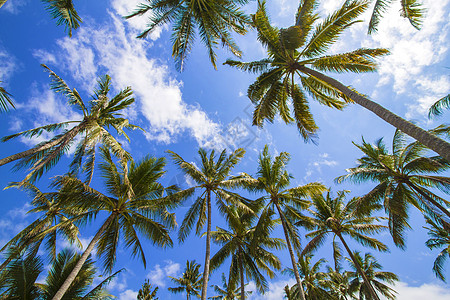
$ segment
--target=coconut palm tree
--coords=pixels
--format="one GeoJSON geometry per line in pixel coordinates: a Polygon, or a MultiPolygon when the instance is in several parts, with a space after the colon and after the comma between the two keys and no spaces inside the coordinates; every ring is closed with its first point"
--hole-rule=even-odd
{"type": "Polygon", "coordinates": [[[297,283],[300,288],[301,300],[305,299],[299,273],[296,265],[296,261],[294,250],[300,250],[299,234],[291,221],[296,219],[300,214],[299,209],[307,208],[310,202],[304,199],[313,195],[313,194],[322,192],[327,189],[320,183],[310,183],[306,185],[289,188],[290,182],[292,176],[287,172],[286,167],[289,160],[289,154],[283,151],[273,159],[269,153],[267,144],[263,151],[259,156],[259,163],[257,173],[257,178],[253,178],[249,175],[244,173],[242,175],[244,179],[242,187],[254,193],[266,193],[260,200],[265,202],[261,215],[254,234],[256,237],[262,235],[265,229],[263,225],[276,213],[280,218],[294,273],[297,283]]]}
{"type": "Polygon", "coordinates": [[[157,181],[163,176],[165,163],[164,158],[144,157],[140,162],[130,161],[129,166],[124,166],[129,162],[119,161],[119,167],[114,162],[108,149],[101,147],[101,153],[104,161],[100,166],[100,170],[105,183],[106,189],[109,195],[104,194],[90,187],[79,179],[69,175],[57,177],[54,185],[60,188],[59,193],[59,199],[66,207],[76,207],[85,218],[78,221],[89,222],[101,212],[107,212],[107,217],[90,242],[77,264],[52,300],[60,300],[76,276],[84,262],[95,247],[106,272],[111,272],[116,260],[116,252],[119,245],[119,241],[123,241],[127,249],[131,249],[132,257],[139,256],[145,267],[146,261],[139,234],[146,238],[155,245],[162,247],[172,246],[172,241],[169,235],[169,230],[175,226],[175,216],[167,211],[177,205],[176,197],[164,197],[165,193],[171,194],[176,187],[165,188],[157,181]]]}
{"type": "MultiPolygon", "coordinates": [[[[74,7],[72,0],[42,0],[46,5],[46,9],[49,11],[52,18],[57,20],[56,22],[58,26],[60,25],[64,25],[65,29],[68,33],[69,37],[73,36],[72,35],[72,30],[78,29],[82,20],[80,16],[79,16],[74,7]]],[[[6,0],[0,0],[0,8],[8,1],[6,0]]]]}
{"type": "Polygon", "coordinates": [[[273,249],[278,250],[284,248],[284,240],[270,237],[270,233],[275,227],[276,222],[269,217],[265,223],[261,222],[262,229],[258,230],[261,234],[255,237],[256,225],[258,218],[257,211],[251,212],[234,207],[228,206],[225,213],[229,230],[218,227],[211,234],[214,242],[218,243],[221,247],[211,260],[211,270],[215,270],[221,266],[227,258],[231,258],[231,264],[229,274],[229,284],[233,282],[237,283],[240,279],[241,294],[239,299],[244,300],[246,295],[245,288],[245,279],[254,281],[257,288],[260,293],[264,293],[268,288],[268,283],[261,271],[264,271],[270,278],[274,278],[275,274],[272,269],[279,270],[281,267],[281,263],[277,256],[267,250],[273,249]]]}
{"type": "MultiPolygon", "coordinates": [[[[13,108],[15,108],[14,104],[11,98],[11,94],[7,92],[4,88],[0,86],[0,112],[4,111],[5,112],[9,110],[8,106],[10,106],[13,108]]],[[[0,82],[1,84],[1,80],[0,82]]]]}
{"type": "Polygon", "coordinates": [[[442,98],[437,101],[430,107],[428,117],[431,118],[434,116],[439,116],[443,113],[443,109],[449,109],[450,107],[450,94],[448,94],[448,95],[442,98]]]}
{"type": "MultiPolygon", "coordinates": [[[[222,273],[222,288],[217,285],[213,285],[211,286],[218,295],[211,297],[207,298],[209,299],[226,300],[231,300],[240,299],[241,295],[240,296],[241,288],[242,287],[236,287],[236,282],[229,282],[227,283],[226,277],[224,273],[222,273]]],[[[244,296],[249,296],[252,292],[250,291],[246,291],[244,296]]]]}
{"type": "MultiPolygon", "coordinates": [[[[400,12],[402,17],[407,18],[413,27],[419,30],[421,27],[425,11],[425,10],[419,0],[400,0],[401,8],[400,12]]],[[[391,3],[395,1],[391,0],[376,0],[371,17],[368,30],[368,33],[371,34],[377,31],[377,29],[380,19],[381,19],[391,3]]]]}
{"type": "MultiPolygon", "coordinates": [[[[340,240],[356,267],[371,295],[374,299],[379,300],[379,299],[364,271],[358,263],[343,236],[348,236],[364,246],[372,248],[381,251],[388,251],[387,246],[380,241],[366,234],[371,234],[378,233],[387,228],[386,226],[377,223],[385,218],[362,214],[358,208],[360,204],[359,198],[353,198],[345,204],[345,196],[348,191],[340,191],[334,199],[328,191],[326,196],[320,195],[313,195],[312,200],[312,205],[313,209],[308,209],[311,216],[303,215],[296,224],[302,226],[311,231],[305,236],[311,239],[303,250],[302,255],[313,252],[319,247],[324,244],[328,235],[333,235],[333,245],[336,237],[340,240]]],[[[374,204],[366,204],[367,206],[371,205],[373,207],[367,207],[365,212],[374,210],[379,207],[374,204]]]]}
{"type": "Polygon", "coordinates": [[[427,247],[431,249],[443,248],[436,258],[434,262],[433,269],[435,276],[445,282],[446,280],[444,273],[444,264],[446,260],[450,257],[450,224],[446,222],[438,222],[434,221],[429,218],[426,218],[426,222],[430,227],[425,227],[428,231],[429,238],[426,242],[427,247]]]}
{"type": "Polygon", "coordinates": [[[142,287],[139,291],[137,296],[137,300],[158,300],[160,299],[156,297],[157,292],[159,288],[157,286],[153,288],[153,285],[149,283],[149,281],[150,280],[146,279],[142,287]]]}
{"type": "Polygon", "coordinates": [[[213,149],[209,154],[204,149],[200,148],[198,152],[202,164],[198,167],[193,163],[186,162],[181,156],[171,151],[168,151],[174,161],[182,171],[194,181],[196,185],[184,191],[187,197],[192,196],[197,189],[201,193],[189,209],[183,220],[178,233],[178,241],[183,242],[190,233],[195,223],[196,232],[199,236],[206,222],[206,239],[205,262],[203,276],[201,299],[206,300],[207,294],[207,287],[210,269],[210,253],[211,233],[212,211],[212,198],[214,195],[219,211],[223,211],[227,204],[233,204],[242,208],[252,210],[245,204],[247,201],[238,195],[227,190],[241,184],[242,178],[238,177],[229,178],[230,173],[236,165],[245,154],[245,150],[239,148],[229,155],[223,150],[217,158],[213,149]]]}
{"type": "Polygon", "coordinates": [[[327,106],[342,109],[348,103],[356,103],[360,105],[374,113],[385,121],[409,135],[450,161],[450,144],[442,139],[399,117],[351,88],[324,74],[319,71],[342,73],[348,72],[359,73],[372,72],[376,70],[375,58],[388,54],[388,50],[380,48],[374,49],[361,48],[350,52],[332,55],[325,55],[330,46],[336,42],[343,31],[355,23],[357,18],[365,11],[370,4],[370,0],[360,0],[348,1],[339,9],[314,27],[319,17],[314,11],[317,6],[318,0],[302,0],[297,12],[295,25],[285,29],[279,29],[271,25],[269,18],[266,12],[264,1],[259,1],[257,12],[253,17],[254,25],[257,29],[258,39],[267,50],[268,58],[248,63],[232,60],[228,60],[224,63],[242,70],[259,74],[255,82],[249,86],[247,95],[255,106],[253,117],[253,124],[262,127],[265,119],[272,123],[277,113],[285,123],[295,122],[302,137],[306,141],[314,138],[318,128],[310,111],[307,99],[307,94],[320,103],[327,106]],[[290,98],[291,105],[287,103],[290,98]]]}
{"type": "Polygon", "coordinates": [[[357,299],[354,294],[350,289],[350,272],[346,271],[342,271],[342,268],[333,269],[329,266],[327,266],[326,278],[323,283],[323,285],[329,292],[331,299],[342,300],[357,299]]]}
{"type": "Polygon", "coordinates": [[[20,232],[0,249],[0,253],[8,250],[8,254],[5,260],[0,267],[0,271],[3,271],[5,267],[27,249],[31,255],[36,255],[42,243],[45,242],[46,248],[52,260],[56,259],[56,243],[58,235],[62,235],[65,239],[71,243],[75,243],[81,247],[81,243],[78,238],[79,232],[78,227],[73,223],[77,216],[78,210],[69,209],[61,206],[58,200],[58,193],[54,192],[46,193],[41,192],[36,186],[28,183],[21,185],[17,183],[13,183],[8,187],[17,187],[26,191],[33,199],[30,204],[35,207],[27,212],[30,213],[42,213],[42,215],[20,232]],[[62,224],[58,227],[51,227],[58,224],[62,224]]]}
{"type": "Polygon", "coordinates": [[[241,52],[231,36],[232,31],[242,35],[246,33],[248,27],[251,21],[249,17],[240,9],[240,6],[247,4],[248,0],[221,0],[210,1],[178,0],[171,1],[155,0],[147,0],[140,4],[134,12],[125,18],[130,18],[150,14],[149,22],[147,29],[140,34],[137,38],[144,38],[161,25],[172,23],[172,55],[176,61],[176,66],[179,70],[183,70],[185,61],[193,45],[197,32],[207,49],[211,63],[216,69],[216,55],[215,50],[220,42],[224,47],[240,58],[241,52]]]}
{"type": "Polygon", "coordinates": [[[386,211],[389,216],[389,229],[396,245],[400,247],[405,247],[404,236],[405,229],[410,227],[408,223],[408,206],[411,204],[435,219],[444,218],[450,218],[450,213],[447,208],[450,203],[433,192],[430,188],[435,188],[447,194],[450,190],[450,178],[438,175],[448,170],[450,166],[449,161],[437,156],[425,156],[427,149],[417,142],[409,143],[405,135],[397,129],[393,138],[391,154],[389,152],[382,139],[378,139],[373,145],[364,141],[359,145],[354,143],[365,155],[357,160],[357,166],[346,170],[347,174],[336,178],[336,182],[340,183],[347,180],[356,183],[371,181],[377,184],[368,194],[361,198],[361,202],[383,203],[386,211]]]}
{"type": "MultiPolygon", "coordinates": [[[[395,299],[396,292],[384,283],[387,283],[393,285],[399,280],[398,276],[392,272],[378,271],[382,269],[382,267],[374,257],[370,253],[366,253],[363,258],[359,252],[353,252],[356,261],[363,270],[366,276],[374,288],[387,299],[395,299]]],[[[359,293],[359,300],[366,300],[373,299],[367,287],[363,282],[353,261],[347,258],[349,264],[353,271],[349,272],[350,280],[350,285],[349,289],[355,293],[359,293]]]]}
{"type": "Polygon", "coordinates": [[[174,283],[178,285],[177,287],[169,287],[168,290],[173,293],[179,293],[186,292],[187,298],[185,299],[189,300],[192,295],[200,297],[200,290],[202,286],[202,277],[199,271],[200,267],[201,266],[194,261],[187,261],[185,270],[180,278],[175,278],[169,275],[169,277],[174,283]]]}
{"type": "Polygon", "coordinates": [[[108,130],[112,127],[119,134],[128,138],[123,128],[135,129],[140,127],[129,124],[128,120],[122,117],[122,112],[134,102],[131,89],[127,87],[112,98],[108,98],[108,93],[111,87],[111,78],[107,75],[98,79],[98,86],[94,93],[93,99],[89,103],[88,107],[75,88],[71,89],[62,79],[46,66],[42,65],[49,73],[52,80],[51,89],[58,93],[62,93],[67,99],[69,104],[75,106],[83,115],[82,119],[46,125],[1,138],[3,142],[19,137],[26,137],[31,138],[40,136],[43,132],[52,132],[76,124],[73,128],[66,129],[49,140],[43,142],[28,150],[0,159],[0,166],[18,160],[16,168],[31,166],[31,171],[27,176],[25,180],[33,181],[40,177],[44,172],[56,164],[62,155],[67,152],[77,136],[82,136],[76,149],[71,166],[72,172],[77,172],[81,167],[82,159],[86,158],[85,163],[82,168],[87,174],[86,182],[90,182],[93,174],[96,150],[96,146],[100,143],[110,148],[117,157],[128,160],[130,156],[108,130]]]}

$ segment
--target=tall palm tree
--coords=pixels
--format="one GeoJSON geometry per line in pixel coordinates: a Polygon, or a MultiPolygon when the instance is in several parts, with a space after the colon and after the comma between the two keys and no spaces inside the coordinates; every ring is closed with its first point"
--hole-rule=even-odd
{"type": "Polygon", "coordinates": [[[258,193],[262,192],[266,194],[262,199],[265,203],[258,223],[254,235],[259,236],[263,233],[264,229],[262,225],[276,213],[280,218],[294,273],[297,283],[300,288],[301,299],[305,300],[304,294],[298,270],[296,264],[296,260],[293,247],[298,250],[300,249],[299,235],[295,227],[291,222],[301,215],[298,209],[305,209],[310,203],[304,199],[316,193],[322,192],[327,189],[320,183],[310,183],[306,185],[289,188],[291,176],[286,170],[286,166],[289,160],[289,154],[283,151],[273,159],[269,153],[267,144],[263,151],[259,156],[259,162],[256,179],[247,174],[243,173],[244,182],[243,187],[252,192],[258,193]]]}
{"type": "Polygon", "coordinates": [[[229,230],[218,227],[211,234],[215,242],[221,245],[221,247],[211,260],[211,270],[214,270],[221,266],[227,258],[231,258],[229,282],[236,282],[236,287],[239,280],[241,289],[240,300],[244,300],[246,295],[245,288],[245,279],[254,281],[256,286],[260,293],[264,293],[268,288],[268,283],[261,271],[265,271],[271,279],[276,275],[272,269],[279,270],[282,266],[277,256],[267,250],[273,249],[278,250],[283,248],[284,244],[283,240],[276,238],[271,238],[270,233],[275,227],[276,222],[270,218],[263,224],[259,224],[264,227],[259,230],[259,235],[255,236],[257,216],[257,211],[251,212],[234,207],[228,206],[225,213],[229,230]]]}
{"type": "Polygon", "coordinates": [[[119,167],[115,164],[108,149],[101,147],[101,152],[104,162],[99,166],[109,196],[90,187],[79,179],[72,176],[61,176],[57,178],[54,184],[60,188],[59,200],[67,207],[76,207],[85,218],[80,221],[87,222],[97,216],[99,212],[106,212],[108,216],[90,242],[80,259],[55,296],[52,300],[60,300],[76,276],[81,267],[92,251],[96,247],[98,256],[104,265],[105,271],[110,272],[115,264],[118,245],[120,240],[124,241],[126,248],[130,248],[133,257],[138,256],[145,266],[146,261],[139,234],[150,240],[153,244],[162,247],[173,246],[168,230],[175,227],[175,216],[167,211],[176,205],[175,197],[164,197],[165,193],[171,194],[175,187],[164,188],[158,181],[163,175],[165,163],[164,158],[145,157],[139,162],[131,161],[127,167],[127,162],[119,161],[119,167]]]}
{"type": "Polygon", "coordinates": [[[240,9],[240,6],[247,4],[248,0],[210,0],[206,1],[186,0],[175,0],[171,1],[157,0],[148,0],[140,4],[134,12],[125,18],[130,18],[150,14],[148,28],[139,35],[138,38],[145,38],[155,29],[165,24],[172,23],[172,55],[175,59],[176,65],[179,70],[183,70],[185,61],[193,45],[196,35],[197,30],[202,42],[207,48],[211,63],[216,69],[216,56],[215,49],[220,42],[222,46],[229,50],[235,55],[241,57],[241,52],[231,36],[232,31],[242,35],[246,33],[248,27],[251,21],[249,17],[240,9]]]}
{"type": "Polygon", "coordinates": [[[77,209],[73,210],[61,206],[57,199],[58,195],[56,192],[44,193],[39,190],[36,186],[28,183],[21,185],[17,183],[12,183],[9,187],[17,187],[26,191],[33,199],[30,204],[35,207],[27,213],[42,213],[42,215],[20,232],[0,249],[0,253],[8,249],[8,254],[5,260],[0,266],[1,272],[12,260],[16,258],[27,249],[31,254],[36,255],[42,243],[45,242],[46,248],[52,260],[56,259],[56,243],[58,234],[62,235],[65,239],[71,243],[75,243],[81,247],[81,243],[78,238],[79,232],[78,228],[73,222],[77,215],[77,209]],[[58,224],[62,224],[58,228],[51,227],[58,224]]]}
{"type": "Polygon", "coordinates": [[[450,178],[438,175],[449,169],[450,165],[449,161],[435,156],[431,157],[425,156],[426,149],[417,142],[409,143],[405,135],[397,129],[393,138],[391,154],[389,152],[382,139],[378,139],[373,145],[368,143],[363,140],[361,145],[355,144],[365,155],[357,160],[357,166],[346,170],[347,174],[336,178],[336,182],[340,183],[347,180],[356,183],[371,181],[377,184],[368,194],[361,198],[362,202],[384,203],[384,207],[389,216],[389,228],[394,240],[395,244],[401,247],[405,247],[404,236],[405,229],[409,228],[408,219],[408,206],[411,204],[435,219],[445,217],[450,219],[450,213],[447,208],[450,203],[437,195],[429,188],[435,188],[443,192],[450,193],[450,178]]]}
{"type": "MultiPolygon", "coordinates": [[[[74,7],[72,0],[42,0],[46,5],[46,9],[49,11],[52,18],[57,20],[56,22],[58,26],[60,25],[64,25],[65,29],[68,33],[69,37],[73,36],[72,35],[72,30],[78,29],[82,20],[80,16],[79,16],[74,7]]],[[[6,0],[0,0],[0,8],[8,1],[6,0]]]]}
{"type": "MultiPolygon", "coordinates": [[[[320,195],[313,195],[312,202],[313,209],[308,209],[311,216],[304,215],[297,224],[311,230],[306,236],[311,239],[304,249],[302,254],[313,252],[319,247],[324,244],[328,235],[333,235],[333,245],[336,237],[340,240],[364,281],[373,299],[379,300],[379,299],[364,271],[357,262],[357,261],[344,238],[344,236],[348,236],[364,246],[372,248],[381,251],[388,251],[387,246],[380,241],[367,235],[380,232],[388,227],[377,223],[384,218],[373,216],[369,216],[360,212],[358,208],[360,204],[359,198],[353,198],[346,203],[344,202],[347,191],[339,191],[336,198],[331,197],[330,192],[327,192],[326,196],[320,195]]],[[[372,206],[365,211],[373,211],[378,206],[371,204],[372,206]]]]}
{"type": "MultiPolygon", "coordinates": [[[[217,285],[213,285],[211,286],[218,295],[211,297],[207,298],[209,299],[226,300],[231,300],[240,299],[241,295],[240,296],[241,288],[240,286],[236,287],[236,282],[228,282],[224,273],[222,273],[222,288],[217,285]]],[[[250,291],[246,291],[244,295],[249,296],[252,292],[250,291]]]]}
{"type": "MultiPolygon", "coordinates": [[[[374,288],[387,299],[395,299],[396,292],[384,283],[392,285],[399,280],[398,276],[392,272],[378,271],[382,269],[382,267],[374,257],[370,253],[366,253],[363,258],[359,252],[353,252],[356,262],[363,270],[366,276],[374,288]]],[[[350,278],[350,285],[349,289],[354,292],[359,294],[359,300],[368,300],[373,299],[366,285],[360,280],[360,276],[357,270],[355,263],[351,260],[347,258],[348,261],[353,271],[349,272],[350,278]]]]}
{"type": "Polygon", "coordinates": [[[425,227],[428,231],[429,238],[426,242],[427,247],[431,249],[439,248],[443,248],[436,258],[433,265],[433,271],[436,277],[440,279],[445,282],[446,280],[444,273],[444,264],[446,260],[450,257],[450,224],[446,222],[438,222],[434,221],[429,218],[426,218],[426,222],[430,227],[425,227]]]}
{"type": "MultiPolygon", "coordinates": [[[[419,30],[421,27],[423,19],[425,12],[425,10],[419,0],[401,0],[401,8],[400,12],[402,17],[407,18],[413,27],[419,30]]],[[[391,3],[395,1],[391,0],[376,0],[371,17],[368,30],[368,33],[371,34],[377,31],[378,24],[391,3]]]]}
{"type": "Polygon", "coordinates": [[[442,114],[443,113],[443,109],[449,109],[450,107],[450,94],[448,94],[448,95],[442,98],[437,101],[430,107],[428,117],[431,118],[434,116],[438,116],[442,114]]]}
{"type": "Polygon", "coordinates": [[[146,279],[142,287],[139,291],[137,296],[137,300],[158,300],[160,299],[156,297],[157,292],[159,288],[158,286],[154,287],[152,286],[154,285],[150,284],[148,279],[146,279]]]}
{"type": "Polygon", "coordinates": [[[308,106],[307,93],[319,103],[342,110],[347,103],[356,103],[374,113],[385,121],[409,135],[450,161],[450,144],[436,136],[401,118],[347,86],[330,77],[325,75],[319,71],[341,73],[348,72],[361,73],[372,72],[376,70],[375,58],[388,54],[388,50],[380,48],[374,49],[361,48],[350,52],[332,55],[324,55],[332,44],[336,42],[343,31],[356,22],[356,18],[367,9],[371,0],[360,0],[348,1],[338,10],[329,16],[314,28],[314,24],[318,19],[318,15],[314,11],[317,6],[318,0],[301,0],[297,13],[295,25],[285,29],[279,29],[271,25],[265,7],[265,1],[259,1],[257,13],[252,17],[258,33],[258,39],[267,50],[268,58],[248,63],[228,59],[225,63],[242,70],[259,74],[255,82],[249,86],[247,95],[255,106],[253,117],[253,124],[262,127],[265,120],[273,121],[278,112],[285,123],[295,122],[302,137],[307,141],[315,137],[318,128],[308,106]],[[291,116],[291,109],[288,103],[289,98],[293,109],[293,116],[291,116]]]}
{"type": "Polygon", "coordinates": [[[206,234],[205,265],[204,266],[201,299],[206,300],[207,294],[207,287],[210,269],[210,253],[211,233],[212,211],[212,197],[215,196],[216,201],[219,211],[223,211],[227,204],[232,204],[250,209],[247,205],[243,204],[245,200],[237,194],[226,190],[235,187],[241,183],[242,179],[238,177],[229,178],[230,173],[236,165],[245,154],[245,150],[239,148],[229,155],[223,150],[217,158],[213,149],[209,155],[204,149],[200,148],[198,152],[201,160],[201,165],[198,167],[193,163],[186,162],[181,156],[171,151],[168,151],[174,161],[183,172],[191,178],[197,185],[185,190],[185,197],[192,196],[196,190],[200,190],[200,195],[189,209],[184,218],[178,233],[178,239],[181,243],[186,239],[196,222],[196,234],[200,234],[205,224],[207,225],[206,234]]]}
{"type": "MultiPolygon", "coordinates": [[[[15,108],[14,104],[11,98],[11,94],[7,92],[4,88],[0,86],[0,112],[4,111],[5,112],[9,110],[8,106],[10,106],[13,108],[15,108]]],[[[1,80],[0,82],[1,84],[1,80]]]]}
{"type": "Polygon", "coordinates": [[[98,86],[94,93],[93,99],[89,101],[89,106],[84,102],[76,89],[71,89],[62,79],[46,66],[42,65],[49,73],[52,80],[51,89],[58,93],[62,93],[67,99],[69,104],[75,106],[77,110],[82,111],[83,119],[45,125],[1,138],[3,142],[19,137],[27,137],[31,138],[39,136],[44,132],[53,132],[75,124],[72,128],[66,129],[49,140],[43,142],[28,150],[0,159],[0,166],[13,161],[20,160],[16,165],[17,168],[31,166],[31,171],[25,178],[33,181],[40,177],[44,172],[56,164],[62,155],[67,152],[77,136],[82,136],[75,152],[71,167],[74,173],[81,167],[82,159],[86,158],[83,169],[87,174],[87,182],[91,181],[94,168],[96,145],[100,143],[110,148],[117,157],[129,160],[130,156],[109,131],[110,127],[114,128],[118,134],[123,135],[129,139],[123,128],[135,129],[140,127],[129,124],[128,120],[122,117],[122,112],[134,102],[131,89],[127,87],[112,98],[108,98],[108,93],[111,87],[111,78],[107,75],[98,79],[98,86]]]}
{"type": "Polygon", "coordinates": [[[195,296],[200,297],[200,290],[202,286],[202,277],[199,271],[200,267],[201,266],[194,261],[186,261],[186,267],[183,273],[180,278],[176,278],[169,276],[169,277],[174,283],[178,285],[178,286],[174,288],[169,286],[168,290],[173,293],[179,293],[186,292],[187,300],[189,300],[191,295],[195,296]]]}
{"type": "Polygon", "coordinates": [[[344,271],[340,268],[334,269],[327,265],[327,270],[325,282],[324,280],[323,285],[328,290],[330,295],[332,299],[341,300],[357,299],[354,294],[350,289],[350,272],[344,271]]]}

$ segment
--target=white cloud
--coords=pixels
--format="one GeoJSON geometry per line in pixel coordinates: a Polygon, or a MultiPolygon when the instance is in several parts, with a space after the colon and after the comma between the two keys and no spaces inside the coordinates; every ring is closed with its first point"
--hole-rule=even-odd
{"type": "Polygon", "coordinates": [[[26,0],[7,0],[7,1],[1,9],[13,14],[18,14],[20,11],[20,7],[21,7],[27,4],[28,1],[26,0]]]}
{"type": "Polygon", "coordinates": [[[151,270],[147,276],[148,280],[149,278],[150,283],[154,284],[160,287],[165,287],[166,285],[165,281],[168,275],[169,276],[176,277],[179,272],[180,268],[179,264],[169,260],[165,262],[165,266],[161,267],[162,266],[158,264],[154,266],[153,270],[151,270]]]}
{"type": "Polygon", "coordinates": [[[137,298],[138,292],[128,289],[120,294],[118,298],[120,300],[135,300],[137,298]]]}
{"type": "MultiPolygon", "coordinates": [[[[416,287],[410,286],[406,283],[402,282],[398,282],[394,287],[394,288],[398,293],[396,297],[397,300],[419,300],[426,299],[439,300],[443,300],[450,299],[450,290],[442,286],[434,284],[424,284],[420,286],[416,287]]],[[[382,297],[381,299],[386,299],[382,297]]]]}
{"type": "Polygon", "coordinates": [[[4,49],[0,47],[0,81],[2,81],[1,85],[4,87],[7,82],[6,82],[17,68],[16,63],[16,59],[13,55],[9,53],[4,49]]]}
{"type": "Polygon", "coordinates": [[[333,167],[338,165],[339,163],[336,161],[329,158],[329,154],[327,153],[323,153],[318,155],[318,156],[315,160],[311,161],[308,163],[308,167],[306,171],[306,175],[304,176],[304,180],[308,182],[309,179],[315,172],[321,174],[322,172],[322,167],[333,167]]]}

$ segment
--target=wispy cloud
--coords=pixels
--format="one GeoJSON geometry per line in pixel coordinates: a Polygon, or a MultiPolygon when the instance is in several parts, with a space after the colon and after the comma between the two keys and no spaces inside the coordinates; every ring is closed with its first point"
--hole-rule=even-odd
{"type": "MultiPolygon", "coordinates": [[[[396,297],[397,300],[420,300],[424,299],[443,300],[450,299],[450,290],[443,286],[435,284],[423,284],[420,286],[415,287],[403,282],[399,282],[393,287],[398,293],[396,297]]],[[[386,299],[382,297],[381,299],[386,299]]]]}
{"type": "Polygon", "coordinates": [[[318,156],[308,163],[308,166],[306,171],[306,175],[305,175],[303,180],[308,181],[314,173],[315,174],[321,175],[322,173],[322,168],[325,167],[333,167],[338,165],[337,161],[330,158],[328,153],[321,153],[323,154],[318,154],[318,156]]]}
{"type": "Polygon", "coordinates": [[[161,266],[160,264],[155,265],[153,269],[148,273],[147,278],[149,279],[150,283],[154,284],[160,287],[165,287],[166,285],[166,281],[168,276],[176,277],[180,270],[180,264],[176,263],[172,261],[168,260],[169,261],[165,261],[165,265],[161,266]]]}

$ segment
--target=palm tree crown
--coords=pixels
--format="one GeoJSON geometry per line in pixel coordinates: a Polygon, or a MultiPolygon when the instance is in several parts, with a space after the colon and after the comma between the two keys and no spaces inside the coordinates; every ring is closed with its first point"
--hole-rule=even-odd
{"type": "Polygon", "coordinates": [[[194,42],[197,30],[202,42],[207,48],[210,60],[216,69],[216,55],[214,51],[219,42],[236,56],[241,56],[241,52],[231,37],[231,32],[235,32],[242,35],[246,33],[246,28],[250,23],[249,17],[240,10],[240,6],[246,4],[249,0],[207,0],[203,1],[195,0],[173,0],[169,1],[161,0],[147,0],[146,2],[139,5],[136,11],[125,17],[129,18],[150,13],[151,15],[148,28],[139,35],[138,38],[144,38],[156,28],[167,23],[172,23],[172,54],[175,59],[177,68],[182,71],[185,60],[191,49],[194,42]]]}
{"type": "Polygon", "coordinates": [[[200,297],[200,293],[199,292],[202,286],[202,277],[199,271],[200,267],[201,266],[194,261],[187,261],[185,270],[180,278],[176,278],[169,276],[173,283],[177,284],[179,286],[172,288],[174,287],[169,287],[168,290],[173,293],[177,293],[186,292],[187,296],[187,300],[189,300],[191,295],[195,296],[200,297]]]}
{"type": "Polygon", "coordinates": [[[440,222],[434,221],[429,218],[426,218],[426,223],[431,227],[425,227],[428,231],[429,238],[426,242],[427,247],[431,249],[436,249],[443,248],[436,258],[433,265],[433,271],[436,277],[440,279],[445,282],[446,280],[444,273],[444,264],[446,260],[450,257],[450,224],[445,222],[440,222]]]}

